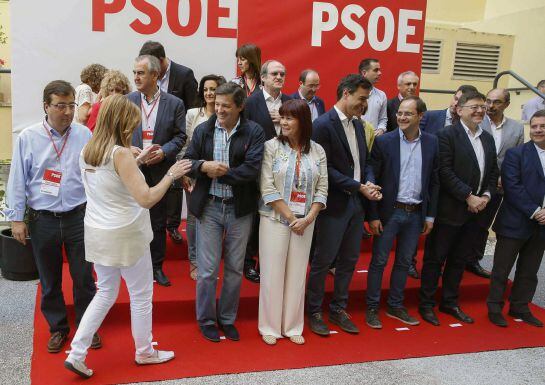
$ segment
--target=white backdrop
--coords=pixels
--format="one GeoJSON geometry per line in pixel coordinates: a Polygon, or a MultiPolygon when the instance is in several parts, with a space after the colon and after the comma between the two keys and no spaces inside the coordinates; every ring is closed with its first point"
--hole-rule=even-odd
{"type": "MultiPolygon", "coordinates": [[[[162,14],[162,26],[158,32],[150,35],[138,34],[129,25],[136,19],[147,24],[151,19],[133,6],[134,0],[104,0],[104,2],[125,2],[124,9],[117,13],[105,15],[105,32],[92,32],[93,0],[17,0],[10,2],[12,42],[12,88],[14,141],[19,131],[43,118],[42,95],[44,86],[51,80],[60,79],[70,81],[75,88],[80,82],[79,77],[82,68],[91,63],[100,63],[108,68],[122,70],[132,82],[132,66],[142,44],[148,40],[160,41],[164,46],[168,57],[193,69],[197,79],[208,73],[222,74],[228,79],[235,77],[236,65],[235,53],[237,44],[236,38],[207,38],[207,0],[202,0],[202,16],[200,26],[196,33],[188,37],[177,36],[170,30],[166,16],[166,0],[149,0],[162,14]]],[[[238,0],[220,0],[219,5],[230,9],[230,15],[219,19],[219,26],[227,28],[236,28],[238,0]]],[[[179,0],[180,24],[185,25],[189,16],[188,7],[189,0],[179,0]]]]}

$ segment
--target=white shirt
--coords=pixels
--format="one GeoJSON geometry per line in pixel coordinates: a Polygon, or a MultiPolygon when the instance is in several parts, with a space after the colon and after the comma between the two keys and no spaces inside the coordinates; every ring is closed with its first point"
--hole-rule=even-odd
{"type": "Polygon", "coordinates": [[[478,127],[476,132],[474,135],[471,131],[462,121],[460,121],[462,125],[465,130],[470,142],[472,146],[477,159],[480,172],[479,191],[481,191],[484,176],[485,164],[485,160],[484,149],[480,138],[483,132],[482,128],[478,127]]]}
{"type": "MultiPolygon", "coordinates": [[[[263,87],[263,92],[267,107],[269,112],[276,111],[277,113],[282,104],[282,100],[281,99],[282,93],[279,93],[278,97],[275,100],[263,87]]],[[[278,136],[280,133],[280,123],[278,122],[279,123],[274,123],[275,130],[278,136]]]]}
{"type": "Polygon", "coordinates": [[[499,153],[501,145],[502,139],[503,126],[506,121],[506,117],[504,116],[502,121],[497,127],[496,124],[487,116],[486,115],[486,119],[488,119],[490,123],[491,129],[494,139],[497,154],[499,153]]]}
{"type": "Polygon", "coordinates": [[[386,131],[387,119],[387,97],[385,93],[379,89],[373,86],[368,101],[368,108],[366,113],[362,117],[363,120],[368,122],[372,124],[376,131],[380,129],[386,131]]]}
{"type": "Polygon", "coordinates": [[[313,121],[318,118],[318,111],[316,106],[315,97],[313,97],[310,101],[305,98],[300,91],[298,91],[301,99],[306,101],[310,109],[311,113],[311,120],[313,121]]]}
{"type": "Polygon", "coordinates": [[[147,103],[146,96],[141,92],[141,107],[142,131],[153,131],[156,123],[157,116],[157,112],[159,108],[160,98],[160,90],[158,89],[151,102],[147,103]]]}
{"type": "Polygon", "coordinates": [[[171,61],[169,59],[169,63],[166,71],[163,77],[164,78],[158,79],[158,86],[163,92],[168,93],[169,80],[170,74],[171,65],[171,61]]]}
{"type": "Polygon", "coordinates": [[[448,107],[446,111],[445,122],[445,127],[452,125],[453,123],[452,115],[449,108],[448,107]]]}
{"type": "Polygon", "coordinates": [[[341,111],[335,106],[334,106],[343,126],[349,145],[351,154],[354,162],[354,180],[361,182],[361,173],[359,157],[359,153],[355,130],[352,120],[345,116],[345,114],[341,111]]]}

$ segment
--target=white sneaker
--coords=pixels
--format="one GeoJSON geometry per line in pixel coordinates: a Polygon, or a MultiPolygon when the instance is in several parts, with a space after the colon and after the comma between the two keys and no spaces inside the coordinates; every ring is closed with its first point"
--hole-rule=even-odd
{"type": "Polygon", "coordinates": [[[84,361],[81,361],[70,358],[67,358],[64,363],[64,367],[69,370],[75,373],[84,378],[90,378],[93,374],[93,370],[89,369],[86,365],[84,361]]]}
{"type": "Polygon", "coordinates": [[[167,351],[155,350],[152,354],[148,356],[143,356],[135,355],[135,360],[136,364],[141,365],[158,364],[166,362],[174,359],[175,355],[173,351],[167,351]]]}

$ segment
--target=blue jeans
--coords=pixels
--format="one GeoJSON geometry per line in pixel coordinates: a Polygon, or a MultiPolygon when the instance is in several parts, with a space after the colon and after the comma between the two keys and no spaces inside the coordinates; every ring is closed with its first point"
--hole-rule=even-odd
{"type": "Polygon", "coordinates": [[[210,200],[206,204],[201,217],[197,222],[197,264],[198,270],[196,304],[196,314],[199,325],[213,325],[217,322],[226,325],[234,324],[238,308],[245,252],[252,223],[253,213],[239,218],[235,217],[234,205],[210,200]],[[224,252],[224,274],[222,287],[216,310],[216,290],[222,253],[222,248],[224,252]]]}
{"type": "Polygon", "coordinates": [[[419,237],[423,227],[422,215],[420,210],[409,212],[403,209],[395,209],[392,215],[385,224],[383,222],[383,233],[379,236],[375,236],[373,240],[373,248],[372,257],[368,273],[367,288],[367,304],[368,308],[375,309],[379,308],[383,273],[385,267],[388,261],[390,252],[393,246],[394,239],[397,239],[394,265],[391,273],[389,294],[387,302],[390,307],[395,308],[399,308],[403,306],[404,293],[409,268],[412,262],[412,258],[417,246],[419,237]]]}
{"type": "Polygon", "coordinates": [[[196,258],[197,260],[196,250],[197,246],[196,245],[196,217],[192,214],[188,212],[187,215],[186,227],[186,231],[188,250],[188,258],[191,264],[196,265],[197,263],[196,258]]]}

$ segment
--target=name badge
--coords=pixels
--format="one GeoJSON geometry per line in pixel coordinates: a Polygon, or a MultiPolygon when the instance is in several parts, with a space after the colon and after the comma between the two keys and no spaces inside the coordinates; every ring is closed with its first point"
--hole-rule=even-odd
{"type": "Polygon", "coordinates": [[[143,149],[145,149],[151,146],[152,144],[154,132],[153,130],[144,130],[143,133],[143,149]]]}
{"type": "Polygon", "coordinates": [[[46,169],[42,180],[42,184],[40,190],[41,193],[52,196],[57,197],[59,193],[60,188],[60,184],[62,176],[62,172],[50,169],[46,169]]]}
{"type": "Polygon", "coordinates": [[[306,193],[299,191],[292,191],[288,205],[289,208],[295,216],[300,217],[305,217],[306,199],[306,193]]]}

